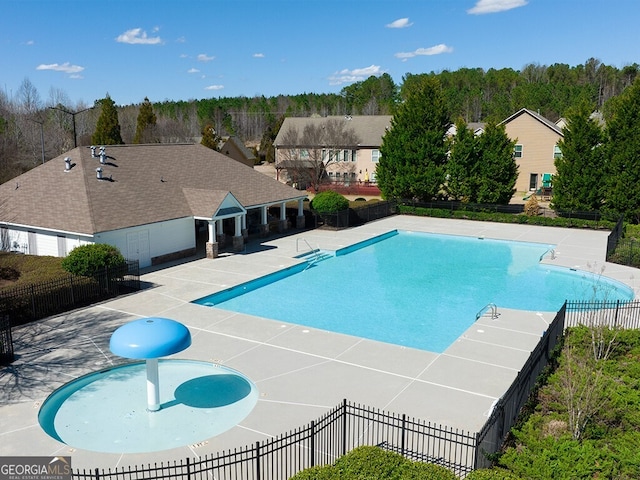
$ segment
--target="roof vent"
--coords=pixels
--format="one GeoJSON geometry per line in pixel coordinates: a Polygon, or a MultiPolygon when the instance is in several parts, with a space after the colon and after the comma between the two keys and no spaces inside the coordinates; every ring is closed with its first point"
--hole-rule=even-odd
{"type": "Polygon", "coordinates": [[[96,147],[92,145],[90,148],[91,150],[91,157],[94,158],[96,157],[96,152],[95,154],[96,147]]]}
{"type": "Polygon", "coordinates": [[[102,180],[103,178],[102,173],[103,171],[101,167],[97,167],[99,168],[96,168],[96,177],[98,180],[102,180]]]}
{"type": "Polygon", "coordinates": [[[350,114],[346,114],[348,115],[345,115],[345,119],[348,121],[352,119],[352,116],[350,114]]]}
{"type": "Polygon", "coordinates": [[[101,150],[100,155],[100,163],[105,165],[106,155],[104,151],[105,150],[101,150]]]}
{"type": "Polygon", "coordinates": [[[64,161],[65,163],[65,173],[69,171],[71,168],[71,158],[69,157],[65,157],[64,161]]]}
{"type": "Polygon", "coordinates": [[[100,155],[106,154],[105,151],[106,147],[104,146],[100,146],[99,151],[100,149],[100,155]]]}

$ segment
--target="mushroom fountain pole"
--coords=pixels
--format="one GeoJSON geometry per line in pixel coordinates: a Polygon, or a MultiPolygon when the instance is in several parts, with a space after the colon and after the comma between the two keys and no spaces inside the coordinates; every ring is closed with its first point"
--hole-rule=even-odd
{"type": "Polygon", "coordinates": [[[133,359],[145,359],[146,363],[147,383],[147,411],[154,412],[160,410],[158,358],[180,352],[191,345],[191,337],[188,329],[182,324],[174,320],[157,317],[150,317],[130,322],[118,328],[112,335],[110,341],[110,350],[116,355],[133,359]]]}

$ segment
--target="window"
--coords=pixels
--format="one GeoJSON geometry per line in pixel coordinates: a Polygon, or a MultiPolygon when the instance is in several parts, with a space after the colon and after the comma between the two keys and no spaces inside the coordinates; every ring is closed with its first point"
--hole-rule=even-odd
{"type": "Polygon", "coordinates": [[[518,144],[519,145],[515,145],[514,150],[514,158],[522,158],[523,150],[523,146],[518,144]]]}
{"type": "Polygon", "coordinates": [[[345,162],[349,161],[350,157],[350,150],[346,150],[346,148],[343,152],[343,161],[345,162]]]}
{"type": "Polygon", "coordinates": [[[357,156],[357,149],[356,151],[355,149],[351,151],[351,158],[352,162],[356,162],[357,156]]]}
{"type": "Polygon", "coordinates": [[[538,179],[538,174],[533,173],[531,174],[530,175],[530,181],[529,190],[535,191],[537,189],[538,179]]]}
{"type": "Polygon", "coordinates": [[[309,154],[308,150],[304,149],[300,149],[300,159],[303,160],[308,160],[309,156],[309,154]]]}
{"type": "Polygon", "coordinates": [[[355,181],[356,179],[356,174],[355,172],[351,172],[351,179],[355,181]]]}
{"type": "Polygon", "coordinates": [[[373,163],[375,163],[379,162],[380,156],[381,158],[380,153],[378,149],[374,149],[371,153],[371,159],[373,163]]]}
{"type": "Polygon", "coordinates": [[[553,154],[553,158],[556,159],[562,158],[562,152],[559,146],[555,144],[553,154]]]}

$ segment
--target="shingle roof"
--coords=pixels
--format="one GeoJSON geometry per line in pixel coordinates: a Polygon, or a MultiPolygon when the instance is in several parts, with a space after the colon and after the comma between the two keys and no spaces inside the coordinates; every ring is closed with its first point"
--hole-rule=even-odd
{"type": "Polygon", "coordinates": [[[391,124],[392,115],[365,115],[361,116],[338,116],[316,117],[286,117],[274,141],[274,145],[280,147],[294,145],[284,145],[283,141],[289,128],[297,129],[301,133],[306,125],[320,125],[324,122],[337,120],[344,123],[345,128],[352,129],[359,141],[360,147],[372,147],[376,148],[380,146],[382,138],[391,124]]]}
{"type": "Polygon", "coordinates": [[[520,109],[520,110],[501,122],[499,124],[506,124],[523,114],[526,113],[545,125],[549,128],[554,131],[560,135],[563,135],[562,129],[557,125],[548,119],[537,113],[531,110],[524,108],[520,109]]]}
{"type": "Polygon", "coordinates": [[[79,147],[49,161],[0,186],[0,222],[85,234],[91,234],[188,216],[211,217],[229,192],[246,208],[305,198],[306,194],[281,183],[234,160],[199,144],[155,144],[151,145],[123,145],[106,147],[107,160],[103,166],[98,158],[92,158],[89,147],[79,147]],[[65,157],[71,157],[72,168],[65,173],[65,157]],[[96,178],[97,167],[102,167],[103,181],[96,178]]]}

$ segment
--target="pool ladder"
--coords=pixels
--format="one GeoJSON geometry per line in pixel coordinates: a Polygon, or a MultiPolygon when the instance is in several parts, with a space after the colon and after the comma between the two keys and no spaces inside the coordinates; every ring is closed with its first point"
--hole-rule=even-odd
{"type": "Polygon", "coordinates": [[[491,319],[495,319],[494,320],[498,318],[499,314],[497,310],[497,306],[493,303],[490,303],[486,305],[476,314],[476,320],[478,320],[484,313],[487,309],[490,309],[490,313],[491,319]]]}
{"type": "Polygon", "coordinates": [[[302,241],[306,244],[309,249],[309,253],[315,255],[311,261],[310,260],[304,270],[309,268],[320,260],[320,251],[319,247],[315,249],[311,246],[307,240],[303,238],[296,238],[296,251],[299,252],[300,250],[299,246],[299,242],[302,241]]]}

